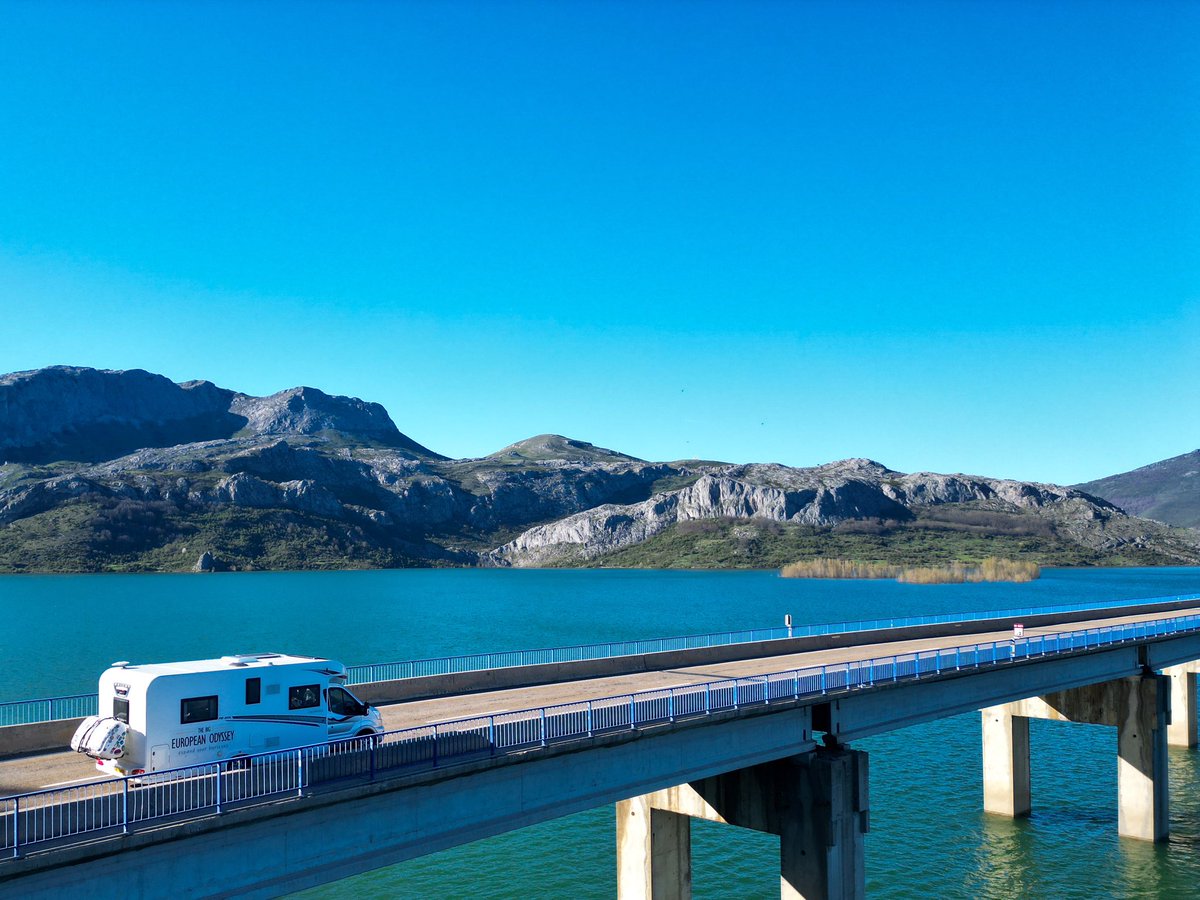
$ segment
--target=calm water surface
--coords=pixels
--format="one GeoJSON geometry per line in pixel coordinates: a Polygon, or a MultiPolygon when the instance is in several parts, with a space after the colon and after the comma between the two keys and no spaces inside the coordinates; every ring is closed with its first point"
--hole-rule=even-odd
{"type": "MultiPolygon", "coordinates": [[[[789,612],[801,623],[1200,593],[1200,569],[1050,570],[1035,584],[914,586],[883,582],[784,580],[770,572],[417,570],[411,571],[135,576],[0,576],[0,653],[9,664],[0,700],[94,690],[98,673],[115,659],[149,662],[268,650],[320,655],[355,663],[778,625],[789,612]]],[[[1200,896],[1200,753],[1171,749],[1172,841],[1164,847],[1117,840],[1115,729],[1033,721],[1034,816],[1017,823],[982,815],[978,714],[970,714],[857,743],[871,754],[872,830],[867,843],[869,893],[881,897],[1179,898],[1200,896]]],[[[615,895],[614,811],[608,806],[308,891],[303,898],[460,897],[611,897],[615,895]]],[[[694,891],[697,898],[778,896],[777,842],[769,836],[698,822],[693,825],[694,891]]]]}

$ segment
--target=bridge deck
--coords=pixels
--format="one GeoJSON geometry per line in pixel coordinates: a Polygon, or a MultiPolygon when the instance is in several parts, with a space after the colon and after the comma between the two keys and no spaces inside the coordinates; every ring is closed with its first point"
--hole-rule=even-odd
{"type": "MultiPolygon", "coordinates": [[[[382,706],[385,728],[393,730],[463,718],[699,683],[721,678],[742,677],[875,658],[1004,640],[1012,636],[1010,631],[994,631],[915,640],[853,645],[832,649],[544,685],[442,697],[382,706]]],[[[106,780],[107,776],[97,776],[92,761],[66,750],[0,760],[0,797],[34,790],[106,780]]],[[[1199,606],[1183,610],[1106,617],[1037,628],[1025,628],[1027,637],[1200,614],[1199,606]]]]}

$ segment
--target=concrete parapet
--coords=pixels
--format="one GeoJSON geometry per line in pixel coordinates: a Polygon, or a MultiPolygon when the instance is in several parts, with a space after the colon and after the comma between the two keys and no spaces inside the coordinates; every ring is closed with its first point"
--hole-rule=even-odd
{"type": "Polygon", "coordinates": [[[0,757],[8,757],[50,750],[62,751],[68,748],[70,740],[82,719],[70,719],[0,727],[0,757]]]}
{"type": "MultiPolygon", "coordinates": [[[[1008,618],[940,623],[830,634],[648,653],[635,655],[470,671],[351,685],[350,689],[362,700],[373,703],[391,702],[602,677],[784,655],[859,645],[905,641],[961,635],[967,644],[971,635],[988,632],[1011,630],[1013,619],[1008,618]]],[[[1020,617],[1026,628],[1030,629],[1104,617],[1110,610],[1092,610],[1025,616],[1020,617]]],[[[1197,601],[1167,601],[1138,607],[1138,613],[1167,612],[1196,607],[1197,601]]]]}

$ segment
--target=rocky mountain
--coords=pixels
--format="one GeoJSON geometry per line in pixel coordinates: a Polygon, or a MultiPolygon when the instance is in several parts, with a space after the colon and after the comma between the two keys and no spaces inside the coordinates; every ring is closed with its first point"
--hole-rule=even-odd
{"type": "Polygon", "coordinates": [[[1178,526],[1200,528],[1200,449],[1127,472],[1079,485],[1079,489],[1110,500],[1131,514],[1178,526]]]}
{"type": "Polygon", "coordinates": [[[402,434],[381,405],[343,396],[331,396],[312,387],[297,387],[265,397],[234,396],[229,407],[229,414],[244,419],[242,428],[252,434],[263,436],[282,435],[309,435],[332,432],[402,450],[421,458],[443,458],[402,434]]]}
{"type": "Polygon", "coordinates": [[[48,463],[56,460],[97,461],[112,459],[142,447],[169,447],[197,442],[253,436],[310,435],[331,432],[362,441],[375,442],[422,457],[441,458],[399,432],[382,405],[348,397],[332,396],[311,387],[297,387],[265,397],[254,397],[220,388],[204,380],[177,384],[164,377],[141,370],[116,371],[64,366],[0,375],[0,462],[48,463]]]}
{"type": "Polygon", "coordinates": [[[142,446],[167,445],[229,437],[245,423],[229,411],[235,394],[204,381],[176,384],[162,376],[139,370],[119,372],[64,366],[55,367],[0,376],[0,459],[12,462],[44,462],[56,459],[94,461],[113,457],[142,446]]]}
{"type": "Polygon", "coordinates": [[[871,460],[848,460],[810,468],[701,461],[651,462],[557,435],[538,435],[477,459],[447,459],[402,434],[382,406],[305,387],[257,398],[202,382],[175,383],[154,374],[57,367],[0,377],[0,567],[2,571],[190,570],[428,565],[766,565],[832,552],[915,561],[958,555],[1022,555],[1057,564],[1200,562],[1199,536],[1126,514],[1114,504],[1077,489],[969,476],[895,472],[871,460]]]}
{"type": "Polygon", "coordinates": [[[489,561],[503,565],[541,565],[567,562],[584,563],[646,541],[681,523],[725,519],[764,521],[830,529],[854,521],[892,522],[896,528],[920,520],[936,520],[936,513],[949,509],[992,515],[997,525],[1019,523],[1031,534],[1047,533],[1093,551],[1141,548],[1180,554],[1179,559],[1190,559],[1193,552],[1185,538],[1170,539],[1168,531],[1128,517],[1113,504],[1077,490],[1050,485],[969,476],[926,473],[902,474],[869,460],[851,459],[802,470],[778,465],[737,465],[714,467],[689,486],[660,494],[636,504],[599,506],[529,530],[487,555],[489,561]]]}

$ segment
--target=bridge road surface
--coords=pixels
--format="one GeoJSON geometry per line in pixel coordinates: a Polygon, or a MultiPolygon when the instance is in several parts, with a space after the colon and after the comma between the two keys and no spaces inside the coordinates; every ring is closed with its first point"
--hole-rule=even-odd
{"type": "MultiPolygon", "coordinates": [[[[385,728],[389,731],[454,720],[699,683],[725,678],[743,677],[956,647],[1010,640],[1012,630],[975,633],[966,632],[944,637],[847,646],[838,648],[664,670],[433,698],[381,706],[385,728]]],[[[97,775],[93,760],[68,750],[33,754],[0,760],[0,797],[50,788],[73,786],[109,780],[109,776],[97,775]]],[[[1100,618],[1024,630],[1024,637],[1028,637],[1200,614],[1200,606],[1188,609],[1100,618]]]]}

